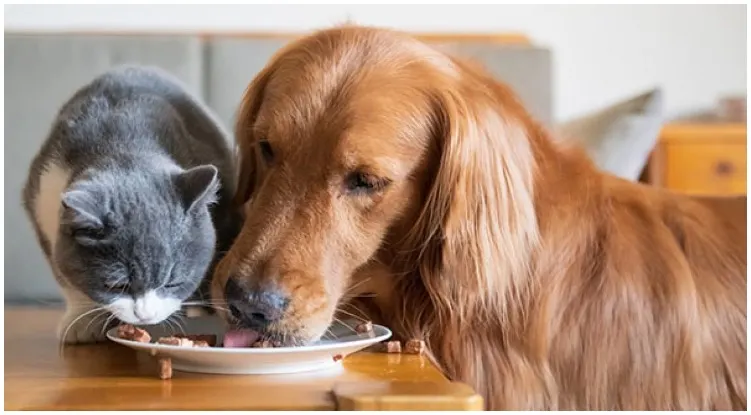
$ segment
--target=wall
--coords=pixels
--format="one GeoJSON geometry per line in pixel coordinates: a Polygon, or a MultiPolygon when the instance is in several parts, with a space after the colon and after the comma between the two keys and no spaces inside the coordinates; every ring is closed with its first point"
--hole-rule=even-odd
{"type": "Polygon", "coordinates": [[[709,108],[723,94],[746,93],[746,5],[740,5],[614,5],[541,6],[476,5],[472,6],[438,5],[377,6],[373,5],[257,5],[207,6],[203,5],[93,6],[7,5],[5,9],[5,30],[65,30],[234,31],[304,31],[350,20],[358,23],[385,26],[406,30],[427,31],[521,32],[554,51],[555,70],[554,75],[555,116],[560,122],[658,85],[666,90],[667,114],[672,116],[709,108]]]}

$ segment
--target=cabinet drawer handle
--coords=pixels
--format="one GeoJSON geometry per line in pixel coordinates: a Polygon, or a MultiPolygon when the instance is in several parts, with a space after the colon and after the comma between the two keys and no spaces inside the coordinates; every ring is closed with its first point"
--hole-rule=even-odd
{"type": "Polygon", "coordinates": [[[732,174],[734,170],[734,165],[730,162],[725,161],[721,161],[716,164],[716,168],[715,169],[717,174],[722,176],[726,176],[732,174]]]}

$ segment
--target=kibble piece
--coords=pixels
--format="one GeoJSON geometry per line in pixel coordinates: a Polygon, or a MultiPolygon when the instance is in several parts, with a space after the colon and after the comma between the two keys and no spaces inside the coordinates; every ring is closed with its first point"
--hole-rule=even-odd
{"type": "Polygon", "coordinates": [[[174,337],[185,338],[191,340],[195,342],[198,341],[202,341],[206,343],[212,347],[216,346],[217,342],[217,335],[203,334],[186,335],[184,334],[175,334],[174,337]]]}
{"type": "Polygon", "coordinates": [[[150,343],[151,341],[151,337],[149,333],[144,330],[136,328],[136,332],[133,338],[134,341],[144,343],[150,343]]]}
{"type": "Polygon", "coordinates": [[[181,342],[180,338],[174,337],[162,337],[157,340],[157,343],[162,344],[168,345],[179,346],[181,342]]]}
{"type": "Polygon", "coordinates": [[[386,345],[386,349],[387,353],[401,353],[401,343],[398,341],[388,341],[386,345]]]}
{"type": "Polygon", "coordinates": [[[422,354],[425,350],[426,346],[424,341],[416,339],[412,339],[407,341],[405,345],[405,353],[410,354],[422,354]]]}
{"type": "Polygon", "coordinates": [[[356,325],[358,326],[355,327],[355,331],[360,334],[370,333],[373,331],[373,327],[372,322],[368,321],[356,325]]]}
{"type": "Polygon", "coordinates": [[[160,379],[164,380],[172,378],[172,366],[171,359],[167,357],[161,357],[158,359],[159,369],[159,375],[160,379]]]}
{"type": "Polygon", "coordinates": [[[193,347],[194,342],[186,338],[183,338],[171,336],[169,337],[163,337],[158,339],[157,343],[162,344],[174,346],[187,347],[193,347]]]}
{"type": "Polygon", "coordinates": [[[334,362],[336,362],[343,359],[343,356],[340,354],[338,354],[334,356],[333,357],[334,362]]]}

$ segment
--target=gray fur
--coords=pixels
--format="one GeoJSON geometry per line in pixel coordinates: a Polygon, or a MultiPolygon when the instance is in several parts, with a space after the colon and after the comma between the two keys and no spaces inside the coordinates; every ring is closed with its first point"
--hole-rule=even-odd
{"type": "Polygon", "coordinates": [[[76,289],[98,304],[107,304],[119,296],[122,283],[127,282],[126,295],[136,296],[150,289],[158,289],[160,294],[184,300],[195,293],[202,281],[207,288],[210,268],[229,247],[239,228],[239,219],[228,207],[235,188],[233,157],[228,145],[228,136],[212,113],[171,76],[156,68],[123,66],[105,73],[80,89],[62,106],[45,142],[32,162],[23,195],[24,206],[33,224],[41,247],[51,264],[56,266],[61,275],[55,275],[62,286],[76,289]],[[42,173],[54,163],[72,173],[63,199],[60,228],[54,253],[35,219],[34,209],[42,173]],[[87,228],[96,228],[93,241],[87,228]]]}

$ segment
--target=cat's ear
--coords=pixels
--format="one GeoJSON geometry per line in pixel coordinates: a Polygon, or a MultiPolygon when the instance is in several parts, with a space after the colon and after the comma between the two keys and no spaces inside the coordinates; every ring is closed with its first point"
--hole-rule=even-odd
{"type": "Polygon", "coordinates": [[[98,212],[97,204],[93,196],[88,191],[82,190],[69,190],[62,194],[61,200],[62,206],[66,214],[67,222],[94,227],[103,227],[103,222],[98,212]]]}
{"type": "Polygon", "coordinates": [[[212,165],[201,165],[187,170],[176,175],[174,180],[178,193],[182,199],[186,211],[190,211],[197,206],[207,205],[215,202],[217,197],[217,192],[219,189],[220,183],[218,175],[218,169],[212,165]]]}
{"type": "Polygon", "coordinates": [[[102,217],[101,210],[92,194],[89,191],[76,189],[67,191],[61,195],[61,202],[63,210],[62,221],[64,225],[68,226],[72,233],[73,237],[81,242],[86,243],[99,241],[105,237],[105,225],[102,217]]]}

